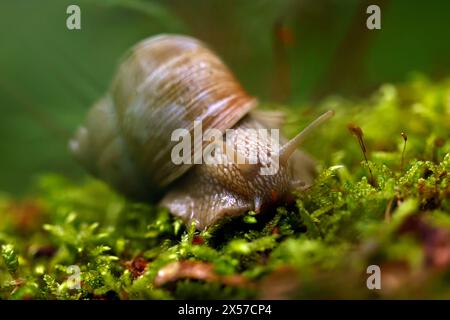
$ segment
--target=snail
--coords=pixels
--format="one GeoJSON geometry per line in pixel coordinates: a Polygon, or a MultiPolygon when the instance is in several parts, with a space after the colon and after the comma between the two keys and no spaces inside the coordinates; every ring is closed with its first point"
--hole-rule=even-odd
{"type": "MultiPolygon", "coordinates": [[[[263,207],[284,198],[294,190],[312,183],[315,172],[314,162],[297,148],[306,135],[315,127],[332,116],[332,111],[325,113],[290,141],[280,136],[283,145],[275,150],[270,137],[259,139],[247,134],[248,129],[269,129],[279,127],[280,113],[256,110],[257,100],[246,93],[234,76],[218,56],[199,40],[187,36],[175,35],[157,35],[144,40],[131,49],[121,63],[108,92],[90,110],[84,125],[79,128],[69,143],[70,151],[79,163],[93,175],[103,180],[121,193],[129,197],[157,203],[187,223],[196,222],[196,229],[203,230],[225,217],[239,215],[251,210],[259,213],[263,207]],[[210,129],[218,130],[225,148],[214,148],[214,158],[219,159],[240,156],[242,161],[208,164],[197,161],[179,164],[173,161],[174,148],[180,140],[173,139],[173,133],[181,128],[187,134],[192,134],[196,130],[195,123],[201,123],[204,131],[210,129]],[[277,162],[278,166],[275,174],[261,175],[262,161],[249,163],[250,149],[260,155],[273,154],[277,162]],[[232,135],[225,134],[228,129],[233,129],[232,135]]],[[[189,139],[194,147],[189,156],[193,156],[197,147],[216,146],[203,139],[189,139]]]]}

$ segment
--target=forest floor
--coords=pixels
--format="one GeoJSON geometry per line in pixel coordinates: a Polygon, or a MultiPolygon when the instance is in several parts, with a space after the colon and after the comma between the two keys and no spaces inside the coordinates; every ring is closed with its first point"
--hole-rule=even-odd
{"type": "Polygon", "coordinates": [[[401,85],[384,85],[365,100],[349,100],[334,96],[317,105],[286,108],[289,120],[284,129],[287,136],[292,136],[325,110],[333,109],[337,114],[305,144],[305,150],[318,160],[319,174],[314,185],[297,196],[296,204],[259,215],[251,213],[224,221],[203,232],[197,232],[193,226],[186,226],[167,211],[147,204],[130,202],[113,192],[103,183],[90,178],[75,182],[54,174],[41,175],[26,198],[19,199],[7,194],[0,194],[0,299],[212,299],[385,298],[450,298],[450,79],[433,83],[423,76],[418,76],[401,85]],[[363,155],[360,143],[366,147],[367,162],[363,155]]]}

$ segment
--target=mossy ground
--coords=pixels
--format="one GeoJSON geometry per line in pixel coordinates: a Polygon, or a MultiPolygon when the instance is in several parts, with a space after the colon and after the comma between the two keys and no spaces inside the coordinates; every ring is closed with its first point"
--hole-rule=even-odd
{"type": "Polygon", "coordinates": [[[40,177],[27,198],[19,199],[3,194],[0,198],[0,299],[119,299],[232,298],[450,298],[450,80],[431,82],[420,75],[403,85],[384,85],[366,100],[350,101],[337,97],[328,99],[317,106],[305,106],[288,109],[289,120],[285,127],[286,135],[291,136],[324,110],[334,109],[337,115],[305,144],[305,149],[317,159],[320,171],[315,185],[297,196],[296,205],[276,209],[263,215],[248,214],[222,223],[200,233],[191,226],[186,227],[168,212],[146,204],[130,202],[113,192],[104,183],[88,178],[82,182],[74,182],[51,174],[40,177]],[[369,290],[366,285],[368,265],[378,265],[381,270],[381,290],[369,290]],[[358,142],[348,129],[350,122],[362,128],[369,162],[364,161],[358,142]],[[401,132],[407,135],[406,151],[402,162],[404,142],[401,132]],[[80,282],[75,281],[80,270],[80,282]]]}

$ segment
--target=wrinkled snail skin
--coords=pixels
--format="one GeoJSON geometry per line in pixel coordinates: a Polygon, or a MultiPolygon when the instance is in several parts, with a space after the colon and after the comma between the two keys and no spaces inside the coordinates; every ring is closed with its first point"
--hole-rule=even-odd
{"type": "MultiPolygon", "coordinates": [[[[313,161],[301,152],[295,152],[286,166],[280,165],[279,170],[274,175],[260,175],[259,166],[254,164],[255,170],[243,170],[236,164],[211,165],[205,164],[195,166],[175,183],[162,200],[160,204],[189,224],[195,220],[197,229],[202,230],[227,216],[236,216],[251,210],[259,213],[263,205],[280,200],[299,187],[294,182],[301,181],[308,185],[312,183],[315,173],[315,167],[313,161]]],[[[238,141],[247,144],[253,144],[260,152],[269,153],[267,140],[247,140],[239,135],[244,133],[238,130],[266,128],[249,115],[239,122],[234,128],[236,133],[235,140],[227,144],[238,148],[238,141]]]]}
{"type": "MultiPolygon", "coordinates": [[[[256,100],[246,93],[230,71],[218,57],[201,42],[190,37],[174,35],[161,35],[146,39],[131,49],[121,64],[108,93],[92,107],[83,126],[79,128],[69,145],[70,152],[90,173],[106,182],[121,193],[132,198],[155,202],[168,209],[187,223],[195,221],[197,229],[205,229],[225,216],[238,215],[250,210],[259,211],[262,206],[284,196],[296,188],[299,181],[310,184],[314,176],[314,165],[310,158],[298,151],[288,150],[284,153],[287,160],[279,164],[279,169],[275,175],[260,175],[257,169],[232,164],[224,165],[175,165],[171,158],[171,151],[178,142],[171,140],[172,131],[182,128],[187,129],[193,137],[194,121],[201,121],[204,132],[210,128],[218,129],[223,135],[228,128],[236,129],[233,137],[223,137],[226,144],[237,146],[242,141],[260,152],[270,152],[268,143],[241,136],[247,128],[273,128],[270,113],[250,111],[256,107],[256,100]]],[[[207,145],[208,141],[200,142],[200,149],[207,145]]],[[[195,141],[192,145],[192,154],[196,148],[195,141]]],[[[281,137],[282,142],[287,140],[281,137]]]]}

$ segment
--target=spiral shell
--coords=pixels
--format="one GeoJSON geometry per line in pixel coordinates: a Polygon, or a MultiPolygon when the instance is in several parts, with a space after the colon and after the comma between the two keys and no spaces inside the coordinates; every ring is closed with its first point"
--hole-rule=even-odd
{"type": "Polygon", "coordinates": [[[193,164],[176,165],[171,159],[171,151],[178,141],[171,141],[171,136],[174,130],[183,128],[188,130],[192,139],[192,158],[195,149],[206,142],[193,139],[194,121],[201,121],[203,130],[214,128],[223,132],[232,127],[256,105],[256,100],[246,93],[230,71],[219,58],[200,41],[186,36],[160,35],[145,40],[136,45],[128,54],[122,63],[108,93],[91,110],[84,126],[80,128],[70,143],[70,149],[79,161],[95,175],[111,184],[117,189],[130,196],[158,200],[170,184],[186,172],[193,164]]]}

